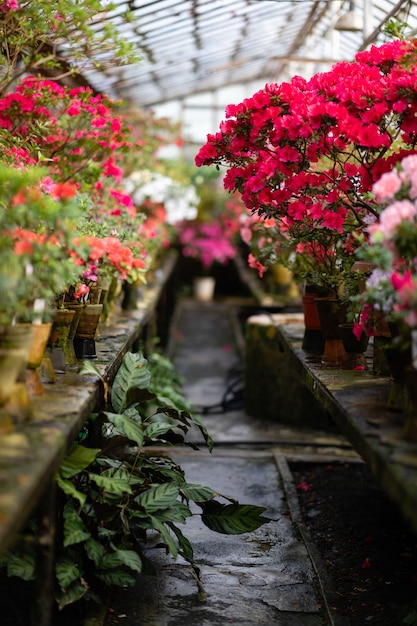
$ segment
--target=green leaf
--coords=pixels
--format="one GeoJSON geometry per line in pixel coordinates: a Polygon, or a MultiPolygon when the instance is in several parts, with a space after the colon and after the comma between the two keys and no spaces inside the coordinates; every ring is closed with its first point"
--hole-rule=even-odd
{"type": "Polygon", "coordinates": [[[127,478],[120,478],[116,476],[106,476],[102,474],[100,475],[90,473],[89,475],[90,479],[94,481],[100,488],[104,489],[108,493],[116,495],[121,496],[126,493],[128,494],[132,494],[132,488],[127,478]]]}
{"type": "Polygon", "coordinates": [[[74,485],[71,481],[64,480],[58,473],[56,477],[57,484],[62,491],[67,495],[73,498],[78,500],[82,507],[85,503],[87,496],[83,493],[77,490],[74,485]]]}
{"type": "Polygon", "coordinates": [[[152,525],[152,528],[156,530],[160,533],[165,545],[175,559],[178,555],[178,547],[170,533],[167,527],[154,516],[150,516],[150,520],[152,525]]]}
{"type": "Polygon", "coordinates": [[[128,406],[127,397],[128,389],[136,387],[140,389],[148,389],[151,377],[147,361],[141,353],[135,353],[127,352],[115,377],[112,388],[111,397],[111,403],[116,412],[122,413],[124,409],[128,406]]]}
{"type": "Polygon", "coordinates": [[[82,574],[75,561],[68,557],[61,557],[57,561],[55,569],[56,578],[57,578],[59,585],[62,590],[66,590],[73,582],[79,580],[82,574]]]}
{"type": "Polygon", "coordinates": [[[64,540],[63,544],[65,548],[71,545],[81,543],[86,540],[91,536],[77,512],[70,501],[65,505],[63,514],[64,520],[64,540]]]}
{"type": "Polygon", "coordinates": [[[108,420],[116,426],[117,430],[126,436],[129,440],[133,441],[140,447],[142,447],[143,441],[143,433],[142,426],[126,415],[122,415],[106,412],[104,414],[108,420]]]}
{"type": "Polygon", "coordinates": [[[192,515],[191,511],[187,506],[180,502],[176,501],[175,505],[163,511],[158,511],[157,516],[160,521],[166,522],[172,522],[185,523],[186,519],[192,515]]]}
{"type": "Polygon", "coordinates": [[[200,417],[196,415],[192,415],[192,419],[195,425],[199,430],[203,436],[203,437],[210,452],[212,452],[212,451],[214,447],[214,442],[210,435],[209,435],[208,431],[202,422],[200,417]]]}
{"type": "Polygon", "coordinates": [[[121,587],[130,587],[135,586],[136,580],[129,572],[121,570],[111,571],[101,570],[97,572],[97,577],[109,586],[113,585],[121,587]]]}
{"type": "Polygon", "coordinates": [[[194,556],[193,548],[190,542],[184,535],[180,529],[173,524],[170,524],[169,526],[175,534],[177,538],[179,546],[179,551],[181,555],[186,560],[190,563],[192,563],[194,556]]]}
{"type": "Polygon", "coordinates": [[[179,493],[177,485],[170,483],[163,483],[165,484],[154,485],[134,499],[147,513],[151,513],[169,508],[174,505],[177,500],[179,493]]]}
{"type": "Polygon", "coordinates": [[[150,424],[145,430],[143,434],[147,438],[151,440],[156,440],[160,437],[173,429],[173,425],[169,423],[165,422],[156,422],[150,424]]]}
{"type": "Polygon", "coordinates": [[[10,577],[18,577],[26,581],[35,580],[36,578],[36,561],[37,563],[36,555],[27,553],[23,554],[17,554],[13,552],[10,552],[7,557],[7,575],[10,577]]]}
{"type": "Polygon", "coordinates": [[[220,494],[215,492],[209,487],[197,484],[191,484],[185,483],[180,486],[180,490],[187,500],[191,500],[195,502],[205,502],[213,499],[220,494]]]}
{"type": "Polygon", "coordinates": [[[88,448],[82,445],[76,444],[71,449],[67,456],[65,457],[60,466],[59,472],[63,478],[70,478],[76,475],[82,471],[92,463],[100,452],[100,449],[88,448]]]}
{"type": "Polygon", "coordinates": [[[65,607],[78,601],[85,596],[89,589],[87,584],[84,579],[76,581],[68,587],[63,588],[62,593],[58,595],[57,602],[58,600],[58,606],[61,610],[65,607]]]}
{"type": "Polygon", "coordinates": [[[139,556],[135,551],[131,550],[124,550],[118,549],[113,552],[106,554],[103,559],[102,566],[103,569],[110,569],[117,568],[123,565],[138,573],[142,572],[142,562],[139,556]]]}
{"type": "Polygon", "coordinates": [[[102,544],[90,536],[84,543],[84,547],[88,558],[94,562],[96,566],[100,566],[101,563],[104,556],[104,548],[102,544]]]}
{"type": "Polygon", "coordinates": [[[261,514],[266,511],[266,508],[253,505],[247,505],[233,504],[225,505],[215,501],[204,504],[202,516],[201,517],[204,524],[210,529],[218,533],[231,535],[251,532],[271,520],[267,518],[260,517],[261,514]]]}

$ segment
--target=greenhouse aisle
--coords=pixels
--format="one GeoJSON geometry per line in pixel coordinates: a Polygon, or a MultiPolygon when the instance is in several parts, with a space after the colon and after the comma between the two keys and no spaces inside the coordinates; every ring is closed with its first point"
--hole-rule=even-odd
{"type": "MultiPolygon", "coordinates": [[[[179,302],[172,327],[169,355],[183,378],[185,394],[201,415],[204,407],[213,407],[202,417],[215,443],[214,450],[211,454],[202,445],[200,450],[182,448],[169,453],[184,470],[188,482],[204,484],[243,503],[266,507],[265,515],[271,520],[252,533],[230,536],[212,532],[203,525],[198,514],[193,516],[183,531],[193,545],[195,560],[200,569],[206,600],[199,600],[198,588],[188,564],[180,560],[174,561],[160,550],[147,551],[156,566],[157,576],[140,575],[137,587],[119,592],[111,600],[104,626],[119,624],[127,626],[202,626],[233,624],[244,626],[317,626],[329,624],[314,564],[294,522],[294,487],[286,471],[285,455],[282,451],[301,444],[305,452],[314,437],[311,433],[300,434],[283,425],[257,421],[245,415],[241,395],[241,341],[234,304],[226,300],[201,303],[191,299],[184,299],[179,302]],[[227,401],[224,411],[218,405],[225,396],[227,401]]],[[[199,435],[195,433],[194,442],[200,443],[199,435]]]]}

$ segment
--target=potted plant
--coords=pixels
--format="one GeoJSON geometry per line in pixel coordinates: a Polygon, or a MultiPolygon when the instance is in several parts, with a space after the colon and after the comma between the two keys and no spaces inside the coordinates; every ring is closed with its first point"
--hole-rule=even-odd
{"type": "Polygon", "coordinates": [[[266,255],[261,244],[261,256],[258,260],[261,265],[281,255],[296,273],[300,267],[306,278],[328,288],[338,296],[355,260],[353,253],[357,245],[357,237],[379,213],[377,203],[369,194],[373,183],[400,158],[415,151],[414,125],[415,90],[411,59],[415,49],[415,41],[394,41],[357,54],[354,63],[338,62],[330,71],[314,75],[309,81],[297,76],[287,83],[269,85],[238,105],[229,105],[226,110],[226,120],[221,123],[219,132],[208,136],[207,142],[200,150],[195,159],[197,166],[214,164],[228,168],[223,181],[226,189],[239,192],[247,208],[264,219],[275,223],[275,230],[268,232],[275,244],[266,255]]]}

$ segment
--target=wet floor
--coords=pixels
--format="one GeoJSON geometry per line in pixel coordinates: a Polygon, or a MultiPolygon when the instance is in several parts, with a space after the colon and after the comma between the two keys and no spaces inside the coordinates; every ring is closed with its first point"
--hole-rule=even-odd
{"type": "MultiPolygon", "coordinates": [[[[147,551],[157,570],[157,576],[140,575],[136,588],[119,591],[112,598],[104,625],[123,624],[127,626],[203,626],[234,624],[245,626],[316,626],[333,623],[327,615],[318,577],[307,546],[299,533],[291,504],[291,477],[286,470],[287,454],[333,453],[345,445],[339,436],[316,432],[300,432],[279,424],[254,419],[245,414],[241,396],[241,338],[234,306],[226,302],[201,303],[185,299],[180,302],[175,316],[169,353],[184,381],[184,390],[191,403],[201,411],[208,409],[204,421],[216,444],[213,453],[182,448],[169,453],[184,470],[188,482],[206,485],[243,503],[266,507],[265,515],[272,520],[251,533],[230,536],[211,532],[201,521],[198,509],[182,530],[193,546],[195,561],[199,568],[206,598],[203,602],[189,565],[180,559],[175,561],[160,550],[147,551]],[[221,406],[225,396],[229,402],[221,406]]],[[[194,433],[194,440],[199,443],[199,434],[194,433]]]]}

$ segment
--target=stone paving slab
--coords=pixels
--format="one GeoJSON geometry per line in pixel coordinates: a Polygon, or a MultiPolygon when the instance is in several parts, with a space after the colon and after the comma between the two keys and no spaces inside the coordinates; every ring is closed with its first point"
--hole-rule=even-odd
{"type": "MultiPolygon", "coordinates": [[[[215,442],[215,448],[212,454],[205,450],[195,451],[183,448],[167,451],[184,470],[188,482],[204,484],[243,503],[260,505],[267,508],[265,515],[272,520],[252,533],[230,536],[215,533],[206,528],[201,521],[198,508],[182,530],[191,542],[207,598],[205,602],[200,602],[197,585],[187,564],[179,559],[175,562],[159,549],[148,549],[148,555],[156,565],[157,576],[140,575],[137,586],[117,593],[110,604],[111,608],[104,625],[123,624],[127,626],[209,626],[232,624],[243,626],[320,626],[328,622],[318,580],[306,546],[292,520],[277,461],[277,443],[292,446],[304,438],[314,448],[323,448],[329,451],[344,443],[338,436],[321,433],[299,435],[288,426],[256,420],[246,415],[243,409],[202,417],[215,442]]],[[[202,303],[186,300],[181,303],[174,321],[170,354],[179,372],[184,377],[186,395],[195,405],[216,404],[223,394],[227,374],[239,359],[236,348],[230,309],[224,302],[202,303]]]]}
{"type": "MultiPolygon", "coordinates": [[[[141,576],[137,588],[118,594],[117,603],[112,606],[114,612],[105,625],[122,622],[126,626],[181,626],[229,624],[268,626],[318,626],[322,624],[321,600],[316,594],[317,583],[314,570],[305,546],[296,535],[288,510],[274,456],[268,452],[253,454],[244,451],[229,457],[227,452],[208,454],[183,451],[172,456],[181,465],[189,482],[204,484],[239,501],[266,507],[265,515],[273,520],[253,532],[237,536],[223,535],[210,531],[201,521],[198,508],[182,530],[194,547],[195,560],[201,571],[201,578],[208,599],[204,602],[199,602],[197,586],[186,563],[179,560],[175,562],[159,553],[156,560],[158,573],[156,577],[141,576]]],[[[155,550],[147,550],[151,559],[155,558],[155,550]]]]}

